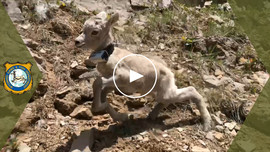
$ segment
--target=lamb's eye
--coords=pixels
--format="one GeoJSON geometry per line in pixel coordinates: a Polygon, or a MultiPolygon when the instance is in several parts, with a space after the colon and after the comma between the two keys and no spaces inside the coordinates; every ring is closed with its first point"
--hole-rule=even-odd
{"type": "Polygon", "coordinates": [[[98,31],[94,31],[90,34],[93,35],[97,35],[99,32],[98,31]]]}

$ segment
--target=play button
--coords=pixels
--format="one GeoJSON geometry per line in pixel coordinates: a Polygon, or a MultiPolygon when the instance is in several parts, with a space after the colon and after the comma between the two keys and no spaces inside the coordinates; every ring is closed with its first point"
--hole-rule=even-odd
{"type": "Polygon", "coordinates": [[[142,55],[138,54],[129,54],[129,55],[122,57],[117,63],[114,68],[113,73],[113,81],[116,88],[120,93],[127,97],[132,98],[138,98],[143,97],[149,94],[154,88],[157,81],[157,71],[155,66],[153,62],[148,58],[142,55]]]}
{"type": "Polygon", "coordinates": [[[129,75],[130,79],[130,83],[143,77],[144,76],[132,70],[130,70],[130,77],[129,75]]]}

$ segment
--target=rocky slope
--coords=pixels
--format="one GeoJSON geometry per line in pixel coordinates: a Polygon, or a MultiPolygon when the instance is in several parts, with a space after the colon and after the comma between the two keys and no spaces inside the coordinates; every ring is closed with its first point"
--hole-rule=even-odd
{"type": "Polygon", "coordinates": [[[206,2],[203,8],[184,5],[182,3],[163,0],[152,3],[133,0],[129,1],[121,0],[117,2],[111,0],[105,1],[54,1],[26,1],[22,0],[12,1],[2,0],[3,3],[27,46],[43,73],[43,77],[36,92],[24,111],[3,151],[31,151],[67,151],[77,146],[96,151],[188,151],[196,152],[209,151],[226,151],[237,133],[263,87],[269,77],[248,38],[235,24],[235,17],[228,3],[218,4],[206,2]],[[214,123],[211,132],[202,132],[198,111],[194,104],[179,104],[171,105],[164,110],[156,121],[150,121],[145,118],[154,104],[153,99],[149,97],[134,100],[114,94],[109,94],[108,100],[119,112],[137,112],[141,118],[122,123],[113,122],[109,115],[104,113],[92,114],[90,110],[93,98],[92,89],[92,84],[98,73],[88,59],[91,50],[82,50],[74,47],[74,40],[78,35],[85,20],[103,9],[110,13],[120,11],[121,18],[119,23],[115,26],[113,31],[115,40],[121,48],[126,48],[132,52],[151,55],[160,56],[175,73],[176,83],[179,87],[194,86],[206,98],[214,123]]]}

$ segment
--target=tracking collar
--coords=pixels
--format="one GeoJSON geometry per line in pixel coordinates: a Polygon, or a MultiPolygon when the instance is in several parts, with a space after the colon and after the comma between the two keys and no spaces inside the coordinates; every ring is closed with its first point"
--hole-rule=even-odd
{"type": "Polygon", "coordinates": [[[105,48],[99,51],[97,51],[90,55],[90,59],[93,63],[106,62],[108,61],[108,59],[113,52],[114,50],[114,44],[112,43],[110,44],[105,48]]]}

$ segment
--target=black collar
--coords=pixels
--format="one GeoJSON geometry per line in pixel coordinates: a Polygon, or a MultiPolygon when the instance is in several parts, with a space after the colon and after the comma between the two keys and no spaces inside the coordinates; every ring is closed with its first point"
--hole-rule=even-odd
{"type": "Polygon", "coordinates": [[[106,63],[108,60],[108,59],[113,52],[114,50],[114,44],[113,43],[109,44],[106,48],[93,52],[90,56],[90,60],[94,63],[103,62],[105,61],[106,63]]]}
{"type": "Polygon", "coordinates": [[[105,59],[105,60],[109,60],[108,59],[113,52],[114,50],[114,44],[112,43],[110,44],[105,48],[100,51],[104,51],[102,50],[106,51],[107,56],[106,54],[105,59]]]}

